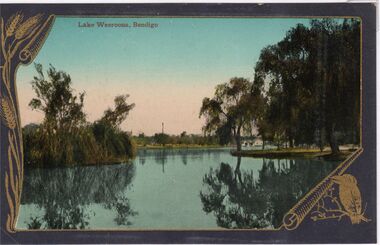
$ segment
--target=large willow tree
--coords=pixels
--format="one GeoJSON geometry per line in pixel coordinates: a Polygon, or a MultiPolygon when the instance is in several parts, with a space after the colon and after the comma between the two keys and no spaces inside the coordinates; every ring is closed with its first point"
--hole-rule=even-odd
{"type": "Polygon", "coordinates": [[[360,22],[355,19],[336,20],[330,19],[321,20],[312,20],[309,27],[300,24],[288,31],[284,39],[274,45],[267,46],[262,50],[255,68],[255,84],[259,84],[266,97],[265,115],[261,119],[258,124],[260,134],[275,141],[287,143],[291,148],[295,145],[308,145],[317,144],[323,149],[326,141],[334,153],[339,153],[339,143],[351,143],[355,144],[359,143],[360,97],[360,22]]]}

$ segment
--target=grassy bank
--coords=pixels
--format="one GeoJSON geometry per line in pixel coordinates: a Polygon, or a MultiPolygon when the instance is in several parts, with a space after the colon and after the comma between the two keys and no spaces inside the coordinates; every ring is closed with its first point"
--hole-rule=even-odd
{"type": "Polygon", "coordinates": [[[293,149],[287,148],[289,149],[282,149],[276,150],[278,149],[262,150],[244,150],[238,151],[234,150],[230,152],[234,156],[248,157],[259,158],[322,158],[326,160],[333,161],[337,161],[344,160],[347,156],[353,152],[353,150],[343,150],[338,154],[332,154],[330,150],[325,150],[321,152],[319,149],[291,148],[293,149]]]}

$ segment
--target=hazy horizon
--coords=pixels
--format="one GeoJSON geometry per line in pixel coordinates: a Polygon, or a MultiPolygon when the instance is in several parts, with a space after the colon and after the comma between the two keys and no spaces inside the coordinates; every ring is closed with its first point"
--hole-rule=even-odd
{"type": "MultiPolygon", "coordinates": [[[[58,17],[46,41],[34,62],[43,64],[45,70],[51,64],[59,70],[67,72],[72,77],[72,86],[76,92],[86,92],[84,109],[90,122],[99,119],[108,107],[113,107],[113,97],[122,94],[129,94],[128,102],[137,104],[122,125],[123,130],[131,131],[135,135],[142,133],[149,135],[161,132],[161,123],[165,122],[165,134],[179,134],[185,130],[188,134],[201,134],[203,122],[198,116],[203,97],[212,97],[217,84],[226,82],[233,77],[243,77],[252,80],[254,73],[254,67],[262,48],[268,45],[276,43],[282,39],[287,31],[298,23],[308,24],[309,19],[235,18],[90,18],[64,18],[58,17]],[[79,23],[95,23],[102,20],[108,23],[140,22],[158,23],[158,28],[92,28],[78,27],[79,23]]],[[[35,96],[30,83],[36,74],[33,64],[20,67],[17,74],[17,79],[22,125],[42,122],[43,114],[28,107],[29,101],[35,96]]]]}

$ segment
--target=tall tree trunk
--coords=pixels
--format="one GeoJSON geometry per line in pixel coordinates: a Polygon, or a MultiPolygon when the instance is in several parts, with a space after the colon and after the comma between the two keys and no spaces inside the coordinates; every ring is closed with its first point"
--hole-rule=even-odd
{"type": "Polygon", "coordinates": [[[289,148],[293,148],[294,146],[293,138],[291,137],[289,137],[289,148]]]}
{"type": "Polygon", "coordinates": [[[332,125],[330,129],[329,127],[328,134],[328,138],[329,144],[333,155],[334,154],[338,154],[340,152],[335,133],[335,125],[332,125]]]}
{"type": "Polygon", "coordinates": [[[238,152],[241,151],[241,139],[240,130],[241,130],[239,126],[236,132],[235,137],[235,138],[237,150],[238,152]]]}
{"type": "Polygon", "coordinates": [[[319,131],[318,140],[318,146],[320,150],[320,152],[323,152],[325,144],[325,129],[321,127],[320,127],[319,131]]]}
{"type": "Polygon", "coordinates": [[[235,138],[236,142],[237,151],[241,151],[241,138],[240,134],[236,134],[235,138]]]}

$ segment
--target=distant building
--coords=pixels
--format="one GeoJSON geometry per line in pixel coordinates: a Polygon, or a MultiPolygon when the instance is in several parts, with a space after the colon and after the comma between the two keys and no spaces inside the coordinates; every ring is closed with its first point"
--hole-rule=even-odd
{"type": "Polygon", "coordinates": [[[257,138],[253,140],[247,140],[243,141],[242,146],[247,147],[248,147],[262,146],[263,143],[261,139],[257,138]]]}

